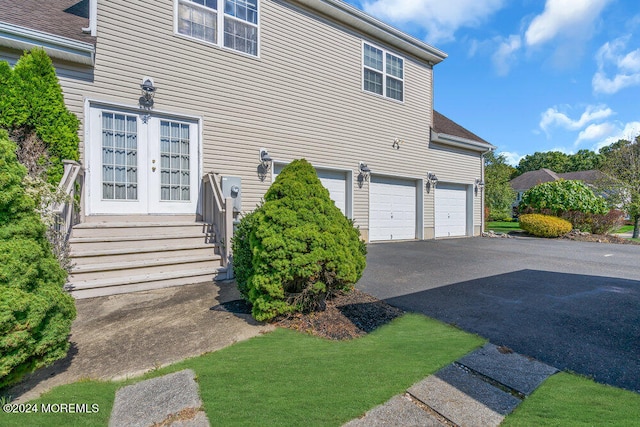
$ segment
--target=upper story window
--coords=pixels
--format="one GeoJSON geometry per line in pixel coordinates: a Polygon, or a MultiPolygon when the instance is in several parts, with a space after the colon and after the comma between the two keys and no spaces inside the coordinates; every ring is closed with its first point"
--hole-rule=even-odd
{"type": "Polygon", "coordinates": [[[404,101],[404,59],[367,43],[363,43],[363,90],[400,101],[404,101]]]}
{"type": "Polygon", "coordinates": [[[258,0],[178,0],[177,19],[177,32],[181,34],[254,56],[258,56],[258,0]]]}

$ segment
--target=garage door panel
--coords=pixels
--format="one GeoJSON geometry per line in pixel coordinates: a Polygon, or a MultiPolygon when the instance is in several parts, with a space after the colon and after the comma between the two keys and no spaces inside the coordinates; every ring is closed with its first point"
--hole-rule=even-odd
{"type": "Polygon", "coordinates": [[[435,200],[435,237],[444,237],[465,236],[467,233],[467,186],[441,183],[437,185],[435,200]]]}
{"type": "Polygon", "coordinates": [[[385,240],[400,240],[415,239],[416,235],[416,186],[415,181],[392,179],[388,178],[372,177],[370,184],[370,206],[369,237],[370,241],[385,240]]]}

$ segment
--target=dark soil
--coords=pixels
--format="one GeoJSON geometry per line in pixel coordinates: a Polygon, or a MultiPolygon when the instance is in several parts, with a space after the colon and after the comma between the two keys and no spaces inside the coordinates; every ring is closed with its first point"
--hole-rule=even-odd
{"type": "Polygon", "coordinates": [[[347,293],[342,292],[327,300],[325,310],[323,311],[304,314],[298,313],[287,316],[281,316],[274,321],[275,325],[334,340],[346,340],[356,338],[364,335],[402,315],[403,311],[356,289],[347,293]]]}

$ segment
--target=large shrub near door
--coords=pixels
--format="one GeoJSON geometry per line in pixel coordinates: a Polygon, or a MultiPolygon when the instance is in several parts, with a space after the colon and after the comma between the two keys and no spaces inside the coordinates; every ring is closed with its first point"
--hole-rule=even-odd
{"type": "Polygon", "coordinates": [[[233,242],[234,261],[239,289],[252,305],[252,313],[255,318],[262,321],[271,319],[278,315],[290,312],[323,309],[325,298],[332,292],[349,289],[361,276],[366,264],[366,248],[360,237],[359,231],[330,199],[328,190],[324,188],[311,164],[304,159],[293,162],[284,168],[265,195],[263,204],[242,220],[233,242]]]}
{"type": "Polygon", "coordinates": [[[67,339],[71,324],[76,314],[73,298],[62,289],[67,275],[54,256],[45,235],[45,227],[35,209],[35,202],[26,194],[22,182],[27,171],[16,159],[16,145],[9,140],[6,132],[0,129],[0,387],[13,383],[29,371],[49,364],[66,355],[69,344],[67,339]]]}

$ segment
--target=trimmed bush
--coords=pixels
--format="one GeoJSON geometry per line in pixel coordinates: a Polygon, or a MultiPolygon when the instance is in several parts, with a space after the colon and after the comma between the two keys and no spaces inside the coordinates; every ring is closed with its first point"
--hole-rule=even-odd
{"type": "Polygon", "coordinates": [[[525,214],[519,216],[520,224],[520,228],[535,236],[542,237],[558,237],[568,233],[572,230],[572,225],[570,222],[554,216],[538,214],[525,214]]]}
{"type": "Polygon", "coordinates": [[[349,290],[361,276],[366,264],[366,245],[361,241],[359,231],[349,219],[345,217],[330,198],[328,190],[324,188],[311,164],[302,159],[293,162],[284,168],[266,194],[264,203],[240,222],[233,244],[236,279],[239,289],[251,304],[253,317],[261,321],[269,320],[281,314],[297,311],[323,310],[326,296],[338,290],[349,290]]]}
{"type": "Polygon", "coordinates": [[[0,63],[0,127],[8,130],[15,141],[20,145],[34,133],[45,144],[48,158],[40,159],[47,163],[46,178],[49,183],[58,184],[63,174],[62,160],[79,160],[79,135],[78,137],[79,119],[65,107],[62,91],[50,59],[42,48],[35,48],[21,56],[12,71],[6,62],[0,63]]]}
{"type": "Polygon", "coordinates": [[[62,289],[66,280],[66,272],[61,268],[53,254],[45,235],[46,229],[35,209],[35,202],[25,192],[22,182],[27,170],[17,161],[15,144],[9,140],[6,132],[0,129],[0,388],[15,382],[26,373],[40,367],[45,366],[65,356],[69,346],[67,338],[76,312],[73,298],[62,289]]]}

